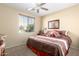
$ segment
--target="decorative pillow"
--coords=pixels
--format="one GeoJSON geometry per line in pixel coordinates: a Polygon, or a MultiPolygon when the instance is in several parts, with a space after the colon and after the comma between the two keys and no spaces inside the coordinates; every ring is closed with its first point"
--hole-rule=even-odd
{"type": "Polygon", "coordinates": [[[67,31],[61,30],[57,30],[55,31],[59,32],[60,35],[65,35],[65,32],[67,31]]]}
{"type": "Polygon", "coordinates": [[[43,34],[46,36],[51,37],[55,37],[59,38],[63,35],[67,35],[68,33],[67,34],[65,30],[63,30],[55,29],[51,31],[47,31],[47,32],[43,34]]]}
{"type": "Polygon", "coordinates": [[[59,34],[60,33],[55,30],[53,30],[52,32],[51,30],[50,36],[53,37],[61,37],[61,35],[59,34]]]}
{"type": "Polygon", "coordinates": [[[57,30],[55,31],[59,32],[60,35],[68,35],[69,31],[61,30],[57,30]]]}

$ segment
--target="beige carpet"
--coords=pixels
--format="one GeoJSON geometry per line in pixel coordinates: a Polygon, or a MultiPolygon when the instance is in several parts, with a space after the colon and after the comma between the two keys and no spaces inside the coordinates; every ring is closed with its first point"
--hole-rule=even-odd
{"type": "Polygon", "coordinates": [[[70,48],[69,52],[67,56],[79,56],[79,49],[70,48]]]}
{"type": "MultiPolygon", "coordinates": [[[[20,45],[22,46],[13,47],[13,48],[6,49],[6,52],[9,54],[6,56],[35,56],[37,55],[33,53],[29,48],[24,45],[20,45]]],[[[67,56],[79,56],[79,50],[77,49],[70,48],[69,52],[67,56]]]]}
{"type": "Polygon", "coordinates": [[[36,56],[29,48],[24,45],[20,45],[22,46],[13,47],[13,48],[6,49],[7,55],[8,56],[36,56]]]}

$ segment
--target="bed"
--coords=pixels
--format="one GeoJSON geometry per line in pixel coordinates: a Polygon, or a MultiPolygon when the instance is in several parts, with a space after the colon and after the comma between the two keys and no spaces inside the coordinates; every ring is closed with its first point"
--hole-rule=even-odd
{"type": "Polygon", "coordinates": [[[54,30],[54,32],[53,30],[51,35],[51,31],[50,31],[49,35],[48,33],[44,33],[47,35],[41,35],[31,36],[29,37],[27,42],[26,45],[35,53],[39,56],[66,56],[67,55],[72,41],[71,40],[69,36],[64,34],[60,34],[60,31],[54,30]],[[60,35],[60,36],[59,37],[59,35],[60,35]]]}

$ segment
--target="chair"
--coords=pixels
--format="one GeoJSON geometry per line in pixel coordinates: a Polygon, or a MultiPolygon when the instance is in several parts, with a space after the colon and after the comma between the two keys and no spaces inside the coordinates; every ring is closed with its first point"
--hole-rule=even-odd
{"type": "Polygon", "coordinates": [[[0,56],[4,56],[5,54],[5,40],[6,36],[2,34],[0,34],[0,56]]]}

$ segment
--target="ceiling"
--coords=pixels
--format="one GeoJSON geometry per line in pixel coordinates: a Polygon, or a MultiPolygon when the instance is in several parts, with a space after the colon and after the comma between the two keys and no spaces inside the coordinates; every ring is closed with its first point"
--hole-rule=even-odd
{"type": "Polygon", "coordinates": [[[29,12],[33,14],[33,15],[42,16],[46,15],[50,13],[56,12],[65,8],[71,7],[72,6],[77,4],[71,3],[47,3],[44,5],[42,6],[49,9],[47,10],[49,11],[45,11],[40,9],[40,12],[38,13],[34,11],[28,11],[29,8],[31,8],[35,7],[35,3],[4,3],[0,5],[5,5],[9,7],[15,8],[19,10],[29,12]]]}

